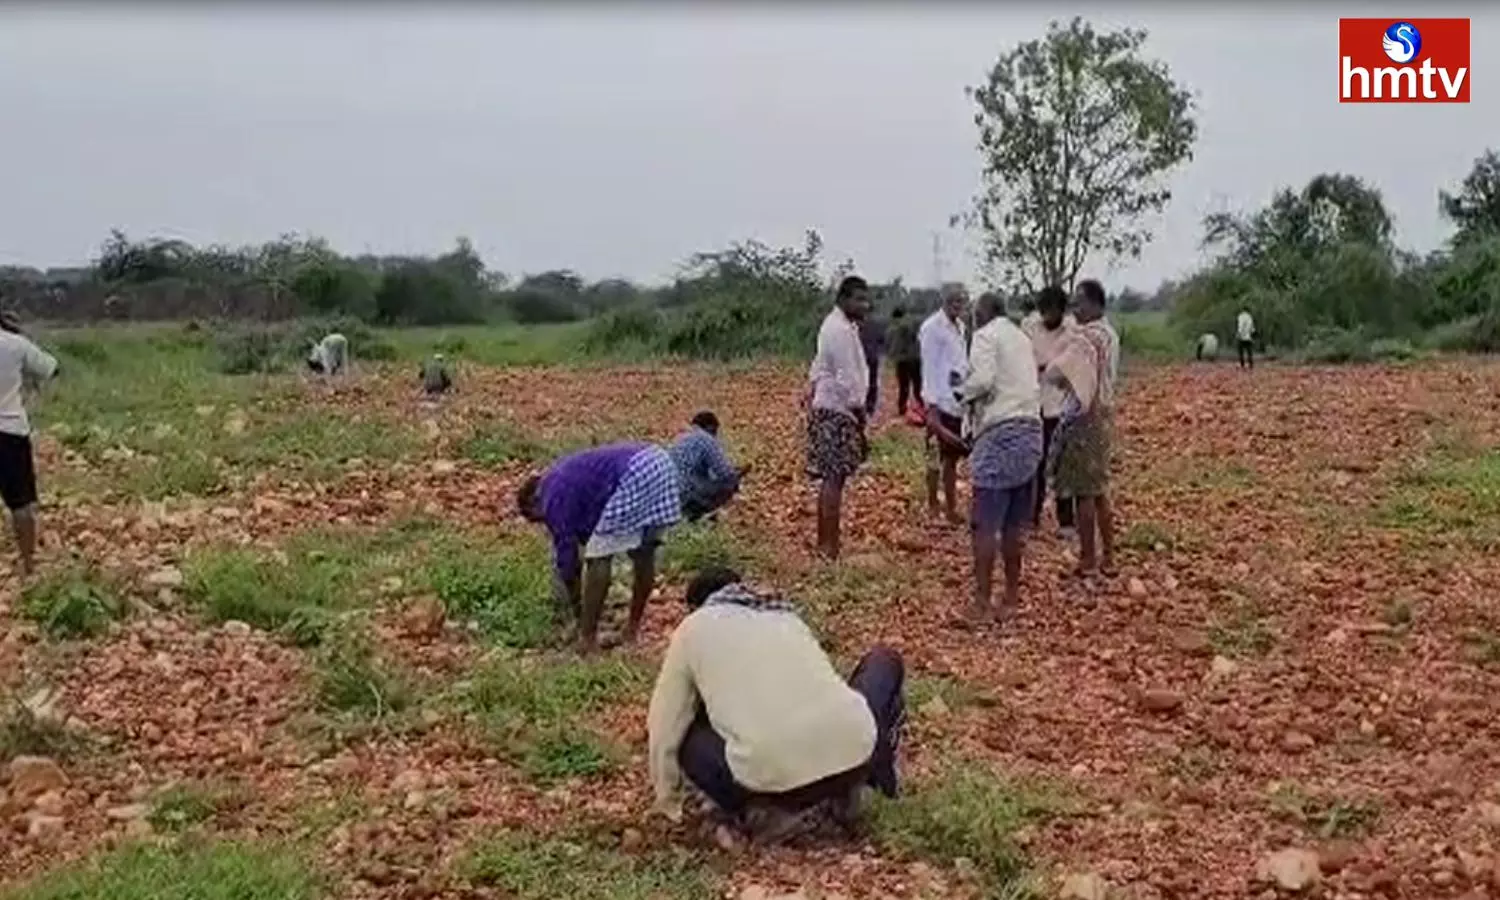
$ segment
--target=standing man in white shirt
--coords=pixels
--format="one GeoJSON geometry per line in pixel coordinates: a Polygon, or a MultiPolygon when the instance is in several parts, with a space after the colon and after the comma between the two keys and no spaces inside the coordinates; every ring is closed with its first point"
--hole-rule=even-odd
{"type": "Polygon", "coordinates": [[[943,488],[943,510],[949,523],[960,525],[963,521],[957,511],[957,465],[968,452],[963,437],[963,409],[956,392],[967,373],[968,357],[963,321],[968,303],[967,293],[960,284],[945,289],[941,307],[924,321],[918,332],[922,374],[922,400],[927,414],[926,453],[926,482],[929,511],[935,515],[939,512],[938,489],[940,480],[943,488]]]}
{"type": "Polygon", "coordinates": [[[809,371],[809,385],[804,401],[809,407],[806,472],[820,483],[818,506],[818,550],[827,559],[837,559],[840,550],[841,514],[844,486],[869,454],[865,431],[870,372],[862,346],[859,325],[871,309],[869,286],[863,278],[852,275],[844,278],[838,286],[835,307],[824,319],[818,333],[816,354],[809,371]]]}
{"type": "Polygon", "coordinates": [[[969,622],[1000,621],[1012,614],[1017,608],[1025,534],[1034,514],[1033,493],[1037,485],[1036,473],[1043,460],[1043,433],[1040,385],[1033,347],[1025,334],[1004,315],[1003,301],[993,293],[985,293],[979,300],[968,376],[962,385],[962,397],[972,405],[974,440],[970,461],[973,489],[972,511],[975,588],[968,614],[969,622]],[[992,604],[992,580],[997,547],[1003,562],[1005,593],[998,610],[992,604]]]}
{"type": "MultiPolygon", "coordinates": [[[[1075,318],[1066,312],[1068,301],[1067,293],[1060,286],[1050,285],[1039,293],[1036,315],[1023,320],[1022,329],[1031,341],[1038,374],[1044,371],[1060,351],[1065,340],[1076,326],[1075,318]]],[[[1061,386],[1048,382],[1040,384],[1040,401],[1043,429],[1043,457],[1037,468],[1032,527],[1039,527],[1047,493],[1046,468],[1044,462],[1063,410],[1066,395],[1061,386]]],[[[1069,539],[1073,533],[1075,507],[1071,498],[1058,497],[1054,508],[1061,538],[1069,539]]]]}
{"type": "Polygon", "coordinates": [[[35,385],[54,376],[58,368],[57,360],[22,334],[17,320],[11,312],[0,313],[0,496],[9,512],[23,576],[32,574],[37,543],[37,491],[30,424],[23,400],[22,391],[28,383],[35,385]]]}
{"type": "Polygon", "coordinates": [[[1254,369],[1254,348],[1255,326],[1253,318],[1248,309],[1243,309],[1238,313],[1236,328],[1239,363],[1242,368],[1254,369]]]}

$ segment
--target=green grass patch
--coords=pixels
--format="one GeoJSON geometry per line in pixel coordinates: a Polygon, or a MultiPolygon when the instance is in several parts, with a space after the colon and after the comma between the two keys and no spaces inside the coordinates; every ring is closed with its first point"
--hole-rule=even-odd
{"type": "Polygon", "coordinates": [[[1379,819],[1380,808],[1372,801],[1353,799],[1330,795],[1317,795],[1309,793],[1293,784],[1279,784],[1270,794],[1268,800],[1272,813],[1280,818],[1293,822],[1324,840],[1357,838],[1366,835],[1379,819]]]}
{"type": "Polygon", "coordinates": [[[573,900],[714,900],[721,895],[714,874],[685,851],[673,854],[627,854],[582,840],[548,839],[509,831],[487,841],[474,850],[461,865],[462,874],[472,883],[498,889],[506,896],[522,900],[550,900],[564,896],[573,900]]]}
{"type": "Polygon", "coordinates": [[[756,561],[758,554],[746,539],[729,528],[722,522],[701,521],[694,523],[684,523],[670,532],[662,548],[662,562],[664,571],[675,576],[687,576],[712,566],[728,566],[744,574],[748,566],[756,561]]]}
{"type": "Polygon", "coordinates": [[[978,766],[962,766],[918,785],[897,801],[878,800],[873,807],[870,821],[874,838],[883,851],[904,857],[922,859],[946,868],[959,858],[968,858],[981,879],[985,897],[1026,897],[1035,884],[1028,859],[1015,837],[1020,830],[1067,811],[1067,804],[1052,790],[1009,782],[978,766]]]}
{"type": "Polygon", "coordinates": [[[925,470],[925,463],[923,431],[912,427],[888,428],[870,439],[870,452],[868,462],[872,469],[896,475],[922,475],[925,470]]]}
{"type": "Polygon", "coordinates": [[[1470,661],[1482,667],[1500,667],[1500,634],[1490,629],[1474,629],[1464,635],[1465,654],[1470,661]]]}
{"type": "Polygon", "coordinates": [[[1140,552],[1169,551],[1178,547],[1178,536],[1166,526],[1154,522],[1146,521],[1131,524],[1117,542],[1121,548],[1140,552]]]}
{"type": "Polygon", "coordinates": [[[495,658],[481,667],[461,689],[462,702],[476,717],[490,740],[517,762],[537,781],[547,782],[576,777],[588,777],[613,771],[623,755],[620,749],[582,723],[586,716],[643,694],[649,684],[649,674],[619,659],[583,660],[567,658],[495,658]]]}
{"type": "Polygon", "coordinates": [[[325,712],[343,716],[380,721],[404,711],[414,704],[415,692],[408,679],[380,658],[368,636],[360,628],[344,631],[334,640],[324,642],[317,653],[318,701],[325,712]]]}
{"type": "Polygon", "coordinates": [[[237,791],[220,785],[205,783],[184,783],[171,786],[158,794],[152,800],[148,821],[159,832],[173,832],[210,822],[218,815],[242,804],[245,797],[237,791]]]}
{"type": "Polygon", "coordinates": [[[63,760],[73,757],[86,746],[86,738],[55,718],[39,716],[19,698],[0,702],[0,760],[8,760],[21,755],[40,756],[63,760]]]}
{"type": "Polygon", "coordinates": [[[1276,642],[1275,633],[1260,606],[1248,597],[1232,592],[1227,592],[1222,599],[1227,601],[1227,608],[1221,611],[1209,625],[1207,633],[1209,644],[1217,654],[1233,658],[1260,656],[1270,651],[1276,642]]]}
{"type": "Polygon", "coordinates": [[[300,858],[281,849],[233,843],[170,846],[130,845],[77,865],[70,866],[0,895],[10,900],[209,900],[314,900],[325,895],[322,885],[300,858]]]}
{"type": "Polygon", "coordinates": [[[93,564],[76,563],[47,575],[25,587],[21,593],[20,613],[35,623],[49,636],[58,639],[88,638],[102,633],[114,622],[126,616],[127,606],[116,584],[93,564]]]}
{"type": "Polygon", "coordinates": [[[973,687],[955,678],[944,676],[915,676],[908,681],[907,688],[908,707],[923,716],[925,711],[937,705],[933,701],[940,701],[942,706],[953,712],[972,706],[978,701],[980,694],[973,687]]]}
{"type": "Polygon", "coordinates": [[[553,575],[549,552],[544,542],[533,534],[524,539],[495,548],[458,544],[445,546],[427,566],[425,576],[444,606],[449,617],[476,622],[482,634],[498,644],[516,648],[542,647],[553,635],[559,611],[554,596],[553,575]]]}
{"type": "Polygon", "coordinates": [[[1412,532],[1420,537],[1432,540],[1459,539],[1486,550],[1500,549],[1500,450],[1459,455],[1440,450],[1434,458],[1417,465],[1397,479],[1391,491],[1376,511],[1377,522],[1385,527],[1412,532]]]}
{"type": "Polygon", "coordinates": [[[513,463],[536,463],[546,461],[557,455],[557,447],[549,442],[528,436],[512,423],[501,421],[478,424],[457,446],[458,455],[486,468],[496,468],[513,463]]]}

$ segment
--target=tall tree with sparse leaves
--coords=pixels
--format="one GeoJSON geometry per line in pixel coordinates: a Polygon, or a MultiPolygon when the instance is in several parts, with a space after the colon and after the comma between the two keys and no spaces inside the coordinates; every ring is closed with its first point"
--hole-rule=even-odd
{"type": "Polygon", "coordinates": [[[1456,193],[1440,191],[1439,203],[1442,214],[1458,228],[1453,240],[1455,245],[1462,245],[1482,237],[1500,235],[1500,154],[1489,148],[1475,161],[1470,173],[1464,179],[1456,193]]]}
{"type": "Polygon", "coordinates": [[[983,185],[968,221],[983,231],[987,267],[1008,289],[1030,292],[1050,283],[1071,287],[1086,261],[1095,256],[1109,261],[1137,257],[1152,236],[1144,218],[1161,210],[1171,197],[1166,176],[1190,158],[1197,134],[1192,93],[1174,81],[1165,63],[1141,57],[1146,31],[1101,32],[1077,17],[1066,25],[1053,21],[1045,38],[1026,41],[1000,56],[983,85],[970,88],[983,163],[983,185]]]}

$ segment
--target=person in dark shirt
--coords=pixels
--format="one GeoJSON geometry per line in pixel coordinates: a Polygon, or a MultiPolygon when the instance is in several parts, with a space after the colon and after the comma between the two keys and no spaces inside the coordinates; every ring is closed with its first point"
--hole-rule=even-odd
{"type": "Polygon", "coordinates": [[[909,398],[915,398],[920,406],[921,369],[919,345],[917,333],[919,321],[907,317],[904,307],[898,305],[892,314],[888,337],[888,351],[895,368],[898,385],[898,415],[905,416],[909,398]]]}
{"type": "Polygon", "coordinates": [[[866,416],[873,416],[876,410],[878,401],[879,373],[880,361],[885,352],[887,333],[887,325],[884,320],[871,316],[860,323],[860,338],[869,371],[869,381],[866,400],[866,416]]]}

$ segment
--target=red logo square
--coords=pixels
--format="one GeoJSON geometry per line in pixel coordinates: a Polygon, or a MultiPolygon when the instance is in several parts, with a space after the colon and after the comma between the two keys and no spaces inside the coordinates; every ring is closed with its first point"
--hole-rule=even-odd
{"type": "Polygon", "coordinates": [[[1397,19],[1341,18],[1339,22],[1339,102],[1414,103],[1470,103],[1470,19],[1462,18],[1397,19]]]}

